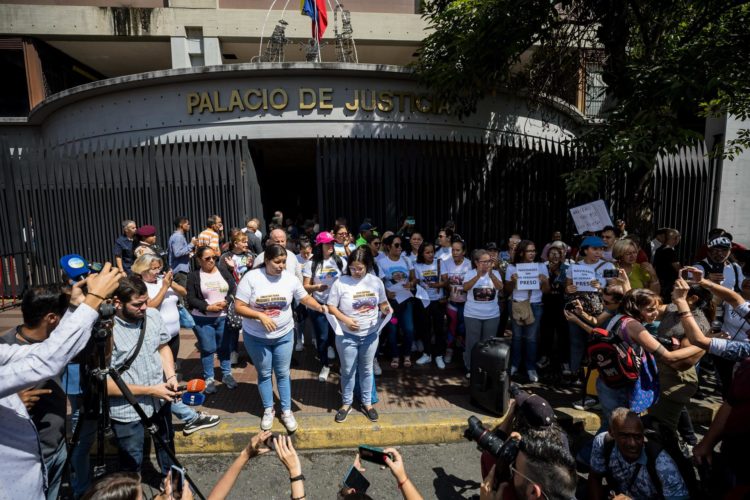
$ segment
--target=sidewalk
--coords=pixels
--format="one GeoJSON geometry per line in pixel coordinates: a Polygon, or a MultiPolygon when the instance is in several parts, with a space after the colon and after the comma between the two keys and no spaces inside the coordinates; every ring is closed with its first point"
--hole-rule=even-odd
{"type": "MultiPolygon", "coordinates": [[[[462,440],[468,417],[475,414],[487,426],[493,426],[500,422],[500,418],[470,404],[469,385],[457,360],[445,370],[439,370],[434,366],[390,369],[386,358],[380,358],[384,374],[377,379],[379,421],[373,424],[361,412],[353,411],[345,423],[335,424],[333,417],[341,402],[337,367],[333,368],[327,382],[318,381],[319,366],[313,346],[307,343],[303,352],[294,352],[291,385],[294,411],[300,427],[295,434],[295,445],[301,449],[338,448],[354,447],[360,444],[381,445],[453,442],[462,440]]],[[[256,374],[240,341],[240,362],[232,371],[240,387],[231,391],[219,383],[217,393],[209,396],[201,409],[222,416],[222,422],[216,427],[183,436],[181,422],[175,420],[177,450],[181,453],[203,453],[238,452],[246,445],[250,437],[258,432],[262,407],[256,383],[256,374]]],[[[591,434],[599,428],[601,417],[594,411],[576,411],[571,405],[580,398],[580,389],[562,388],[540,383],[524,385],[525,389],[540,394],[551,403],[564,426],[579,426],[591,434]]],[[[195,336],[191,330],[182,330],[180,352],[182,381],[202,377],[199,355],[195,336]]],[[[710,388],[704,388],[705,396],[700,401],[694,400],[689,409],[694,423],[707,425],[720,405],[720,400],[710,388]]],[[[0,332],[9,329],[22,322],[19,308],[0,313],[0,332]]],[[[274,425],[273,432],[285,432],[278,419],[274,425]]]]}

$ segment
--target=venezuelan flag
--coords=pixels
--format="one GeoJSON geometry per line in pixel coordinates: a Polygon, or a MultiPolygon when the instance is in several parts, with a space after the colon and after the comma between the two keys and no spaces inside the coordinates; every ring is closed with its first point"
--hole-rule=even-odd
{"type": "Polygon", "coordinates": [[[301,14],[309,16],[312,20],[312,36],[320,41],[327,27],[327,15],[326,0],[301,0],[300,6],[301,14]]]}

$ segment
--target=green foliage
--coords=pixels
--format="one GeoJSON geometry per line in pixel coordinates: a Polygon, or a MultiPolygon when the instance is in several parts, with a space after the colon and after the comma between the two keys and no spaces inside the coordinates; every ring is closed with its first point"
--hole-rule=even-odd
{"type": "MultiPolygon", "coordinates": [[[[597,161],[565,177],[570,194],[587,192],[608,174],[626,169],[636,188],[644,187],[658,154],[671,153],[704,137],[703,117],[730,114],[748,120],[750,110],[750,2],[725,0],[690,1],[686,0],[588,0],[559,2],[528,0],[436,0],[425,4],[424,15],[434,31],[425,39],[416,68],[423,81],[459,115],[472,114],[481,98],[497,89],[523,90],[533,101],[547,95],[566,96],[577,83],[581,58],[592,51],[602,54],[603,79],[607,86],[605,118],[602,124],[590,126],[578,140],[580,146],[597,153],[597,161]]],[[[750,145],[750,132],[742,129],[737,138],[715,153],[731,157],[750,145]]]]}

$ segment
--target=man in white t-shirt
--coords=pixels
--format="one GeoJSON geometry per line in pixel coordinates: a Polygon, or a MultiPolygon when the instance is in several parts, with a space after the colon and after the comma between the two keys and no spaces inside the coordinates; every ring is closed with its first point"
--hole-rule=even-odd
{"type": "MultiPolygon", "coordinates": [[[[295,253],[288,249],[287,248],[287,233],[282,229],[275,229],[269,233],[269,237],[266,246],[277,244],[287,249],[286,264],[286,271],[295,275],[302,284],[303,279],[300,265],[295,253]]],[[[253,270],[259,268],[264,264],[265,255],[265,251],[259,254],[255,259],[253,266],[253,270]]]]}

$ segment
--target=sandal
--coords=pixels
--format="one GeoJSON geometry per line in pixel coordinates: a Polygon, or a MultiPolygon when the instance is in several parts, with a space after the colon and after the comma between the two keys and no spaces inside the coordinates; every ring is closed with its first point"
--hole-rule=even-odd
{"type": "Polygon", "coordinates": [[[412,364],[412,363],[409,357],[407,357],[404,359],[403,366],[405,368],[411,368],[412,364]]]}
{"type": "Polygon", "coordinates": [[[397,358],[393,358],[390,364],[390,367],[394,369],[397,369],[399,366],[399,359],[397,358]]]}

